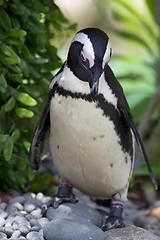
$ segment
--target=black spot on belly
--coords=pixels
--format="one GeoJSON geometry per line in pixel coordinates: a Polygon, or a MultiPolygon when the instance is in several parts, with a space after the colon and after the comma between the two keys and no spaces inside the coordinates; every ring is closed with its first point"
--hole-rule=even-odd
{"type": "Polygon", "coordinates": [[[110,165],[111,169],[113,167],[113,163],[111,163],[110,165]]]}
{"type": "Polygon", "coordinates": [[[126,155],[125,158],[125,162],[128,163],[128,160],[126,155]]]}
{"type": "Polygon", "coordinates": [[[57,145],[57,149],[59,149],[59,145],[57,145]]]}

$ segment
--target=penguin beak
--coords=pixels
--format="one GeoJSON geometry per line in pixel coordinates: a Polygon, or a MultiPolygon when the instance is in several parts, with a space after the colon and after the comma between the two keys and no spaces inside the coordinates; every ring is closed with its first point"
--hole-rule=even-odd
{"type": "Polygon", "coordinates": [[[93,100],[95,100],[96,95],[97,97],[98,91],[99,79],[92,79],[92,83],[89,83],[90,87],[90,93],[93,100]]]}
{"type": "Polygon", "coordinates": [[[95,100],[95,96],[96,97],[98,93],[99,83],[99,79],[102,73],[103,72],[98,70],[93,73],[94,72],[92,72],[89,79],[91,80],[89,80],[90,92],[91,96],[93,100],[95,100]]]}

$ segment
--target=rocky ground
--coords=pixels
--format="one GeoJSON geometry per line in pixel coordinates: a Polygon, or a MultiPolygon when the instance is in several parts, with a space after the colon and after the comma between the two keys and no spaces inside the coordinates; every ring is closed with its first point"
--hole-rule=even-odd
{"type": "MultiPolygon", "coordinates": [[[[41,206],[49,202],[52,198],[45,196],[41,193],[36,194],[30,193],[21,194],[12,190],[12,197],[8,202],[4,200],[0,199],[0,240],[7,240],[5,239],[16,240],[18,239],[23,240],[66,240],[130,240],[156,240],[160,239],[160,223],[156,217],[146,216],[146,212],[138,210],[138,207],[130,201],[126,201],[124,209],[124,218],[126,223],[126,227],[122,229],[115,229],[104,233],[101,229],[97,227],[102,218],[109,209],[101,207],[94,202],[87,196],[83,195],[76,190],[75,191],[76,195],[80,201],[77,204],[67,203],[60,205],[58,209],[49,208],[46,217],[43,217],[41,213],[41,206]]],[[[160,202],[156,202],[154,206],[159,206],[160,202]]]]}

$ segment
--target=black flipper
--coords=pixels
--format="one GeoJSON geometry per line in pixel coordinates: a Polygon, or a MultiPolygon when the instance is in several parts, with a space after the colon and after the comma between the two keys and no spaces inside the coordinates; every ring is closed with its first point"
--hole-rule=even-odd
{"type": "Polygon", "coordinates": [[[128,111],[127,110],[123,105],[124,104],[119,104],[118,108],[119,108],[120,111],[125,118],[127,123],[132,130],[134,134],[136,141],[140,149],[142,154],[145,161],[146,166],[148,170],[150,177],[154,186],[156,190],[158,189],[157,182],[155,176],[153,174],[148,158],[146,153],[142,142],[137,130],[136,129],[136,128],[132,119],[130,112],[128,111]]]}
{"type": "Polygon", "coordinates": [[[32,142],[30,149],[28,161],[29,161],[29,165],[34,169],[38,169],[40,164],[43,152],[47,142],[49,138],[50,128],[50,100],[46,105],[42,113],[36,129],[32,142]]]}
{"type": "Polygon", "coordinates": [[[49,140],[50,128],[50,101],[52,96],[52,92],[54,89],[54,84],[56,80],[56,76],[57,78],[63,70],[66,63],[65,61],[63,65],[61,68],[58,72],[54,77],[50,85],[49,98],[49,100],[44,109],[41,115],[36,129],[35,132],[30,149],[29,157],[28,162],[29,160],[29,165],[34,169],[38,169],[40,164],[43,153],[48,140],[49,140]]]}
{"type": "Polygon", "coordinates": [[[120,113],[125,119],[128,125],[132,130],[134,134],[136,141],[142,153],[147,168],[151,179],[153,183],[156,190],[157,190],[158,186],[157,187],[157,182],[154,176],[150,165],[144,148],[143,144],[139,135],[137,131],[133,121],[132,118],[129,106],[124,95],[123,90],[121,86],[115,76],[113,72],[109,66],[106,66],[105,73],[106,82],[107,82],[115,95],[117,97],[118,101],[117,106],[118,104],[118,109],[120,113]]]}

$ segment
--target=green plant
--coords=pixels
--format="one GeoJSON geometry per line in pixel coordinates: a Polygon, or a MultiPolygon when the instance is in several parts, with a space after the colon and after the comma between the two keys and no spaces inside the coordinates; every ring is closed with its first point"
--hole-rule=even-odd
{"type": "Polygon", "coordinates": [[[27,165],[28,152],[35,128],[41,111],[48,97],[48,88],[53,75],[54,71],[62,65],[61,61],[57,54],[57,49],[51,43],[51,39],[57,34],[69,31],[66,27],[70,28],[69,24],[52,0],[40,0],[36,1],[30,0],[27,1],[23,0],[0,0],[0,183],[1,189],[16,188],[24,188],[26,181],[35,179],[35,174],[27,165]]]}

